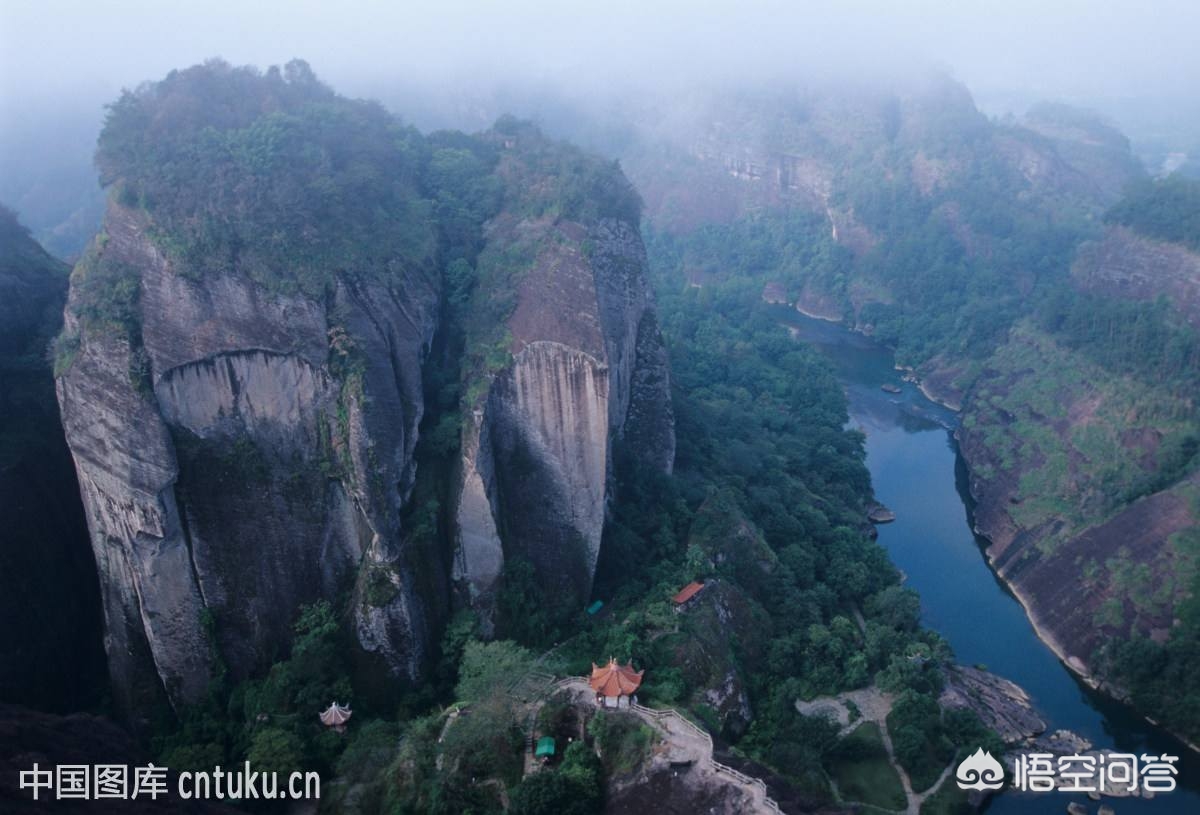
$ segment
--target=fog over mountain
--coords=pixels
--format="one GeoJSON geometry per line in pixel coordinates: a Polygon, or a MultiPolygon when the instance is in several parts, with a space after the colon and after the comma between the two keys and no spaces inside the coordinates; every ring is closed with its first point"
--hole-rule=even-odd
{"type": "Polygon", "coordinates": [[[1200,26],[1200,8],[1185,0],[1148,4],[1119,0],[1099,4],[1086,1],[975,3],[924,0],[900,4],[869,0],[833,4],[805,2],[698,3],[673,1],[653,3],[618,2],[554,4],[529,0],[501,3],[381,4],[359,0],[333,5],[314,2],[215,3],[187,1],[168,4],[137,0],[98,4],[74,0],[14,1],[0,10],[0,77],[5,115],[30,99],[67,95],[109,97],[118,89],[219,54],[234,64],[275,64],[302,55],[336,85],[353,92],[399,77],[449,87],[467,82],[550,80],[576,86],[606,86],[622,81],[649,84],[734,77],[857,73],[892,75],[897,71],[941,65],[980,95],[993,98],[1041,96],[1116,106],[1123,101],[1193,96],[1200,69],[1194,34],[1200,26]]]}
{"type": "MultiPolygon", "coordinates": [[[[36,812],[42,765],[147,761],[197,781],[221,767],[324,783],[320,812],[452,815],[907,812],[936,815],[1092,813],[1102,793],[1125,815],[1200,813],[1200,64],[1198,0],[611,1],[0,0],[0,811],[36,812]],[[1024,767],[1057,756],[1058,790],[963,783],[982,762],[1024,767]]],[[[247,812],[302,811],[265,793],[247,812]]]]}
{"type": "Polygon", "coordinates": [[[1200,153],[1200,57],[1192,33],[1200,28],[1200,6],[1181,0],[1146,5],[1125,0],[1098,4],[1080,0],[965,4],[936,0],[899,4],[868,0],[831,4],[807,2],[617,2],[555,4],[530,0],[500,3],[387,4],[371,2],[152,2],[145,0],[106,2],[9,0],[0,7],[0,198],[13,207],[50,251],[73,258],[99,221],[100,199],[90,160],[105,106],[122,90],[213,57],[263,67],[301,57],[343,93],[377,99],[420,128],[484,129],[504,111],[532,119],[552,133],[609,153],[618,145],[597,116],[628,105],[649,90],[671,98],[694,89],[768,82],[819,85],[834,80],[869,85],[942,72],[967,85],[983,113],[1021,116],[1035,103],[1050,100],[1095,109],[1129,135],[1135,152],[1153,173],[1172,169],[1200,153]]]}

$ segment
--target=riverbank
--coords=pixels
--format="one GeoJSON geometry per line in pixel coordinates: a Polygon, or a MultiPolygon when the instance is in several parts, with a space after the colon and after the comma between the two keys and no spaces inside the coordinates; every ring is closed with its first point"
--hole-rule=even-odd
{"type": "MultiPolygon", "coordinates": [[[[961,369],[949,364],[940,365],[921,375],[912,367],[896,364],[893,368],[902,373],[905,380],[913,383],[928,400],[956,413],[961,412],[965,393],[952,383],[963,373],[961,369]]],[[[858,325],[847,325],[843,317],[833,309],[821,307],[812,303],[799,302],[786,304],[805,317],[839,325],[848,330],[867,338],[871,338],[871,334],[858,325]]],[[[784,304],[786,301],[764,297],[767,303],[784,304]]]]}
{"type": "Polygon", "coordinates": [[[961,434],[956,431],[955,436],[959,456],[967,473],[968,492],[975,506],[969,508],[973,532],[981,539],[984,556],[990,570],[1022,607],[1024,613],[1038,638],[1079,681],[1097,693],[1127,708],[1147,724],[1165,732],[1199,756],[1200,745],[1145,714],[1129,702],[1127,692],[1093,671],[1087,662],[1070,652],[1067,646],[1054,634],[1052,626],[1039,610],[1041,604],[1016,580],[1007,573],[1004,561],[1012,557],[1008,547],[1013,545],[1011,533],[990,528],[978,521],[981,507],[985,513],[999,509],[989,503],[1000,503],[1000,498],[985,504],[978,490],[979,480],[971,475],[973,467],[980,467],[978,461],[973,464],[970,450],[961,444],[961,434]]]}
{"type": "MultiPolygon", "coordinates": [[[[961,423],[961,416],[923,394],[912,376],[905,376],[901,395],[883,392],[880,385],[902,381],[892,354],[875,340],[833,321],[807,318],[793,308],[783,321],[796,337],[820,351],[832,361],[849,399],[851,424],[866,433],[867,462],[876,498],[897,512],[897,522],[878,527],[878,540],[921,598],[923,624],[945,636],[962,664],[983,666],[1026,690],[1051,731],[1069,730],[1079,734],[1101,751],[1165,753],[1181,756],[1180,784],[1188,786],[1166,800],[1123,802],[1121,809],[1136,815],[1200,811],[1200,761],[1190,747],[1123,703],[1109,689],[1083,679],[1035,613],[984,553],[991,543],[975,532],[977,506],[972,501],[967,460],[961,456],[952,434],[961,423]]],[[[988,805],[990,815],[1060,814],[1067,801],[1036,796],[1004,796],[988,805]]]]}
{"type": "MultiPolygon", "coordinates": [[[[982,453],[971,444],[962,444],[963,429],[959,421],[939,422],[953,434],[958,455],[966,472],[966,488],[972,502],[970,522],[989,571],[1018,603],[1034,634],[1062,666],[1087,687],[1119,704],[1126,706],[1146,723],[1164,730],[1190,750],[1200,752],[1195,742],[1167,729],[1130,705],[1122,688],[1115,687],[1056,635],[1055,628],[1043,615],[1041,603],[1013,576],[1014,554],[1021,555],[1020,549],[1037,545],[1026,537],[1037,532],[1012,528],[998,529],[996,523],[1009,517],[1010,503],[1015,493],[1010,489],[983,490],[979,487],[985,481],[980,474],[998,470],[997,463],[979,459],[982,453]]],[[[927,379],[912,367],[891,363],[891,367],[918,390],[926,400],[960,416],[967,395],[954,383],[967,372],[966,366],[938,358],[929,367],[931,374],[927,379]]],[[[1051,584],[1057,604],[1072,609],[1072,623],[1076,628],[1086,625],[1089,618],[1085,609],[1099,601],[1088,596],[1088,590],[1065,563],[1064,574],[1041,579],[1051,584]]],[[[851,326],[829,314],[798,303],[790,307],[804,317],[839,327],[843,331],[888,351],[859,326],[851,326]]],[[[972,430],[977,438],[985,433],[977,424],[972,430]]]]}

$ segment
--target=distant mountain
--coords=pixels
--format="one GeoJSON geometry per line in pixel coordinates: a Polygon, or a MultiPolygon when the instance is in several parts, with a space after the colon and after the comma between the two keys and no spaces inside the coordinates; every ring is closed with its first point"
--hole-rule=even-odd
{"type": "Polygon", "coordinates": [[[895,347],[898,362],[914,368],[928,392],[964,411],[958,434],[990,560],[1024,604],[1043,637],[1075,671],[1194,739],[1200,734],[1194,665],[1200,651],[1189,598],[1197,590],[1195,556],[1200,368],[1194,183],[1178,177],[1151,182],[1120,132],[1095,114],[1061,105],[1036,105],[1023,120],[991,120],[978,112],[964,87],[936,75],[923,83],[878,87],[796,87],[691,94],[667,101],[633,124],[639,136],[622,161],[647,201],[647,224],[696,286],[742,279],[808,312],[843,321],[895,347]]]}

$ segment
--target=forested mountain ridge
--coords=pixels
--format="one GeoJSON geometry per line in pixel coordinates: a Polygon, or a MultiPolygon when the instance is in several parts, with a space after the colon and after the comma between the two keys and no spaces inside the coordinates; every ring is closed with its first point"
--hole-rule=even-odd
{"type": "Polygon", "coordinates": [[[1137,184],[1108,212],[1103,235],[1080,246],[1071,267],[1069,284],[1012,333],[1008,342],[989,358],[971,386],[959,439],[972,472],[972,490],[980,500],[976,523],[993,543],[988,555],[1021,598],[1047,640],[1076,671],[1174,727],[1195,743],[1200,723],[1195,711],[1198,622],[1192,601],[1200,587],[1198,456],[1200,425],[1195,398],[1200,382],[1200,343],[1196,335],[1200,257],[1181,240],[1165,241],[1159,235],[1185,236],[1194,208],[1178,205],[1197,183],[1174,178],[1137,184]],[[1155,199],[1168,202],[1155,212],[1155,199]]]}
{"type": "MultiPolygon", "coordinates": [[[[1121,134],[1092,115],[1060,106],[1037,107],[1023,120],[987,120],[959,85],[938,79],[889,91],[850,89],[700,97],[642,129],[623,162],[647,199],[647,222],[653,231],[671,236],[671,263],[679,263],[694,286],[744,278],[811,314],[844,321],[896,348],[898,362],[914,368],[927,392],[963,410],[960,441],[978,503],[976,523],[994,544],[988,553],[1050,642],[1072,668],[1124,697],[1135,660],[1113,657],[1126,641],[1159,653],[1152,662],[1191,689],[1188,625],[1176,625],[1193,594],[1197,412],[1194,397],[1200,350],[1194,329],[1195,256],[1189,246],[1192,189],[1183,178],[1148,182],[1121,134]]],[[[1194,739],[1200,722],[1184,703],[1171,706],[1160,691],[1152,702],[1134,692],[1134,702],[1194,739]]]]}
{"type": "MultiPolygon", "coordinates": [[[[594,461],[565,510],[552,499],[530,504],[506,486],[506,504],[481,508],[494,521],[496,557],[524,540],[508,527],[556,514],[597,517],[593,542],[568,534],[535,540],[567,561],[586,551],[574,603],[587,599],[610,478],[609,444],[628,424],[656,440],[658,467],[669,467],[673,437],[666,385],[652,303],[644,287],[636,197],[617,168],[513,123],[481,138],[448,133],[421,136],[373,104],[339,97],[299,61],[263,73],[211,61],[126,93],[111,107],[96,159],[111,196],[103,230],[73,271],[64,329],[55,344],[59,402],[80,479],[100,575],[115,695],[123,714],[144,723],[168,700],[176,711],[205,698],[214,684],[258,676],[285,653],[300,608],[327,600],[342,616],[359,674],[381,686],[427,675],[452,604],[457,532],[453,508],[460,492],[452,462],[462,432],[477,443],[475,423],[497,411],[494,382],[521,377],[521,355],[557,313],[538,304],[545,290],[520,291],[544,244],[581,256],[585,242],[596,249],[586,268],[594,300],[570,304],[604,339],[586,348],[597,407],[581,440],[562,416],[539,422],[538,390],[509,406],[511,438],[494,428],[496,469],[562,467],[576,445],[594,461]],[[504,330],[510,315],[525,331],[504,330]],[[616,231],[618,250],[600,238],[616,231]]],[[[551,365],[538,387],[570,395],[577,382],[551,365]]],[[[537,566],[527,593],[556,593],[560,578],[537,566]]],[[[555,348],[570,348],[572,337],[550,336],[555,348]]]]}
{"type": "Polygon", "coordinates": [[[976,357],[995,347],[1015,318],[1062,274],[1079,240],[1098,233],[1100,220],[1125,183],[1142,175],[1124,138],[1087,116],[1049,107],[1037,114],[1038,131],[1011,121],[991,121],[977,111],[965,87],[937,74],[920,82],[900,83],[893,89],[836,86],[700,96],[656,127],[648,126],[622,160],[647,201],[648,222],[656,229],[689,233],[745,224],[764,233],[759,245],[741,252],[784,251],[771,274],[804,308],[843,318],[895,346],[901,364],[924,364],[940,354],[976,357]],[[799,211],[825,218],[832,240],[815,266],[792,256],[784,221],[799,211]],[[1071,126],[1049,126],[1064,118],[1071,126]]]}

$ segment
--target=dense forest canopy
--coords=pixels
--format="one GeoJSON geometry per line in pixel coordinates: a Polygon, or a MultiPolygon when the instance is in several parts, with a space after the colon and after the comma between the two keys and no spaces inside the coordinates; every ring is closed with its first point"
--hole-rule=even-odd
{"type": "Polygon", "coordinates": [[[1146,236],[1185,245],[1195,251],[1200,251],[1200,180],[1190,179],[1178,174],[1160,179],[1147,179],[1131,185],[1122,201],[1113,206],[1106,215],[1107,221],[1128,226],[1146,236]]]}
{"type": "Polygon", "coordinates": [[[306,63],[297,60],[264,73],[215,61],[169,74],[165,79],[124,93],[110,108],[96,154],[103,184],[113,187],[118,201],[143,207],[154,217],[155,236],[186,275],[220,274],[239,270],[263,284],[319,294],[335,272],[386,277],[399,266],[430,264],[435,249],[431,209],[419,186],[427,145],[415,130],[402,126],[378,104],[342,98],[317,79],[306,63]]]}

